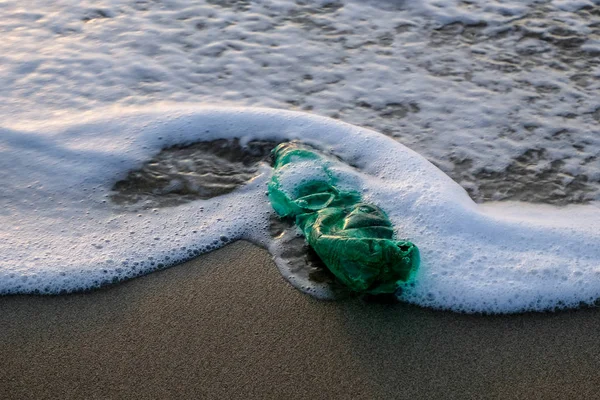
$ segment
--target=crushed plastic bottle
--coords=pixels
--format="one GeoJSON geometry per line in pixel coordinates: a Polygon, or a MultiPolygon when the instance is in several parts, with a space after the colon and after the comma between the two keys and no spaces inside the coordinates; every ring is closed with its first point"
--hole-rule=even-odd
{"type": "Polygon", "coordinates": [[[274,166],[274,174],[268,188],[269,199],[278,216],[294,218],[309,244],[330,270],[340,281],[353,291],[372,294],[391,293],[395,292],[399,282],[406,282],[418,267],[420,260],[418,248],[410,242],[393,240],[394,233],[392,225],[384,211],[374,205],[363,203],[359,192],[339,190],[338,180],[329,167],[333,161],[311,148],[298,142],[281,143],[273,150],[274,166]],[[295,163],[309,163],[318,172],[309,180],[303,181],[294,188],[294,193],[290,193],[282,187],[281,178],[286,169],[293,168],[295,163]]]}

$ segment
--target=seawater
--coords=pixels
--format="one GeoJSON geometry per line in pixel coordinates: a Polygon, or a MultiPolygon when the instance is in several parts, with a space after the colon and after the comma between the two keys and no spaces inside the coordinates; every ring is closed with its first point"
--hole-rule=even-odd
{"type": "Polygon", "coordinates": [[[339,172],[349,184],[361,188],[365,199],[385,209],[397,227],[397,237],[414,241],[425,255],[417,279],[402,289],[402,299],[416,304],[459,311],[506,312],[553,309],[594,303],[600,296],[598,218],[600,89],[599,1],[328,1],[186,2],[178,0],[124,4],[116,1],[85,2],[38,0],[32,8],[14,0],[0,4],[2,70],[0,152],[0,293],[60,293],[91,288],[164,268],[242,237],[269,248],[285,275],[299,288],[326,296],[325,290],[287,272],[281,256],[285,246],[267,232],[273,214],[264,193],[271,172],[267,163],[257,164],[242,187],[216,198],[186,202],[173,200],[171,207],[117,204],[113,187],[166,148],[208,140],[238,138],[243,145],[254,140],[280,141],[299,138],[340,158],[339,172]],[[314,115],[272,110],[236,108],[248,105],[309,112],[314,115]],[[530,205],[515,200],[563,206],[530,205]]]}

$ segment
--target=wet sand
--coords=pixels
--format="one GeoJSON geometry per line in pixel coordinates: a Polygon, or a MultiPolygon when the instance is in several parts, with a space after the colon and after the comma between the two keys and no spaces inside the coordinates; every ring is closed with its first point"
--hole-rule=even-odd
{"type": "Polygon", "coordinates": [[[219,399],[240,398],[309,399],[369,399],[540,398],[591,399],[600,397],[600,310],[592,309],[554,313],[505,316],[476,316],[434,311],[403,304],[392,305],[368,304],[358,300],[319,302],[297,291],[284,281],[266,252],[245,242],[238,242],[190,262],[102,290],[84,294],[50,297],[13,296],[0,298],[0,399],[126,399],[171,398],[219,399]]]}

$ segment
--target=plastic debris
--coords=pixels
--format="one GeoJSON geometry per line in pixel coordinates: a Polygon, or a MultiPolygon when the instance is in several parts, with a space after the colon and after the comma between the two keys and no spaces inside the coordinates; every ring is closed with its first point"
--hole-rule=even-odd
{"type": "Polygon", "coordinates": [[[297,142],[280,143],[273,151],[274,165],[275,171],[268,188],[269,199],[278,216],[294,218],[309,244],[336,277],[353,291],[374,294],[395,292],[399,283],[407,281],[418,267],[420,260],[418,248],[410,242],[394,240],[394,231],[391,223],[384,211],[374,205],[363,203],[359,192],[339,189],[338,179],[329,167],[333,161],[316,150],[297,142]],[[301,180],[291,191],[284,189],[281,180],[285,172],[299,163],[306,163],[314,173],[310,179],[301,180]]]}

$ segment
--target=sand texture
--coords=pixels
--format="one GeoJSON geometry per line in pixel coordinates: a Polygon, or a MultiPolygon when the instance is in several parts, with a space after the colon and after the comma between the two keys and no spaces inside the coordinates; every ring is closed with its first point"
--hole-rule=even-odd
{"type": "Polygon", "coordinates": [[[179,399],[183,398],[208,399],[260,398],[287,399],[368,399],[541,398],[590,399],[600,397],[600,311],[591,309],[557,313],[486,317],[428,310],[408,305],[367,304],[359,300],[320,302],[293,289],[281,277],[267,252],[246,242],[238,242],[190,262],[102,290],[84,294],[50,297],[13,296],[0,298],[0,399],[179,399]]]}

